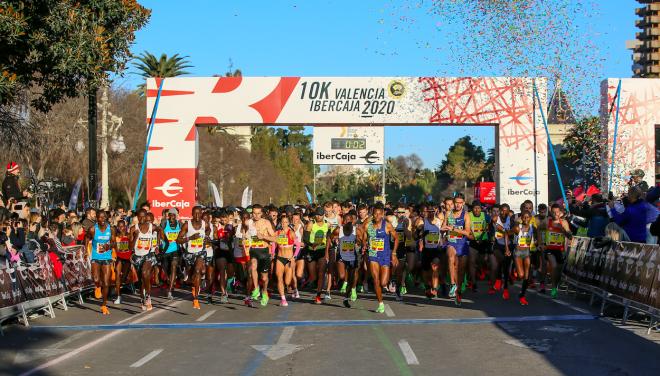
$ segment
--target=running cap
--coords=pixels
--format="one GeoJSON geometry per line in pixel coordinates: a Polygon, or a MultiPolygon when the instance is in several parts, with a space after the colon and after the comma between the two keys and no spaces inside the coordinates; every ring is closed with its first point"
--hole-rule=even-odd
{"type": "Polygon", "coordinates": [[[178,210],[175,208],[171,208],[166,212],[169,214],[179,215],[178,214],[178,210]]]}
{"type": "Polygon", "coordinates": [[[8,163],[6,168],[7,172],[14,172],[18,170],[19,168],[19,167],[18,163],[12,161],[8,163]]]}
{"type": "Polygon", "coordinates": [[[315,215],[324,216],[325,214],[325,209],[324,211],[323,207],[320,207],[316,208],[316,209],[314,213],[315,215]]]}

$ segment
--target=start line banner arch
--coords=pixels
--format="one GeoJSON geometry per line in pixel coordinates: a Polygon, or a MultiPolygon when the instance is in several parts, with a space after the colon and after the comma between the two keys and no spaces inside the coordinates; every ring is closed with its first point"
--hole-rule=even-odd
{"type": "MultiPolygon", "coordinates": [[[[197,201],[198,157],[198,126],[211,125],[377,125],[408,125],[453,126],[476,125],[493,126],[495,131],[497,200],[516,209],[527,198],[537,203],[548,203],[547,154],[547,139],[538,104],[534,100],[533,83],[538,88],[543,109],[546,101],[547,80],[543,78],[473,77],[457,78],[435,77],[178,77],[165,79],[147,157],[147,198],[153,209],[178,208],[183,216],[188,216],[197,201]]],[[[147,79],[147,118],[151,115],[161,79],[147,79]]],[[[425,143],[435,143],[434,139],[425,139],[425,143]]]]}

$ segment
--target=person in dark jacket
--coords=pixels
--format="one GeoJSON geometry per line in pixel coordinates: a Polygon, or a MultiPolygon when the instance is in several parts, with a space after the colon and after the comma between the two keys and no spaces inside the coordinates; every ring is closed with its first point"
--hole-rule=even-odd
{"type": "Polygon", "coordinates": [[[615,202],[611,199],[608,204],[609,209],[609,213],[614,222],[623,228],[632,242],[645,243],[647,238],[647,203],[642,197],[642,190],[636,187],[629,188],[627,199],[628,203],[625,207],[624,211],[620,214],[615,208],[615,202]]]}
{"type": "Polygon", "coordinates": [[[583,217],[588,221],[587,230],[587,236],[591,238],[602,237],[605,235],[605,228],[610,221],[608,216],[606,203],[601,194],[594,194],[589,201],[585,201],[584,205],[574,210],[573,213],[578,216],[583,217]]]}
{"type": "Polygon", "coordinates": [[[21,190],[19,183],[20,169],[19,165],[15,162],[10,162],[7,166],[5,178],[2,183],[2,195],[7,202],[11,199],[19,200],[30,196],[28,192],[21,190]]]}

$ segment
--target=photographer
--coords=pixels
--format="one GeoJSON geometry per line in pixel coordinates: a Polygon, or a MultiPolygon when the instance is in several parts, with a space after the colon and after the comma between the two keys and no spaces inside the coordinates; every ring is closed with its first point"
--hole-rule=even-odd
{"type": "Polygon", "coordinates": [[[25,198],[31,197],[31,194],[26,190],[21,190],[19,183],[20,167],[16,162],[10,162],[7,166],[5,179],[3,180],[2,187],[2,194],[4,198],[7,202],[11,199],[19,200],[25,198]]]}
{"type": "Polygon", "coordinates": [[[609,222],[605,200],[601,194],[594,194],[589,200],[585,200],[584,204],[580,207],[574,209],[572,213],[578,216],[583,217],[588,221],[587,228],[587,236],[591,238],[602,237],[605,235],[605,228],[609,222]]]}

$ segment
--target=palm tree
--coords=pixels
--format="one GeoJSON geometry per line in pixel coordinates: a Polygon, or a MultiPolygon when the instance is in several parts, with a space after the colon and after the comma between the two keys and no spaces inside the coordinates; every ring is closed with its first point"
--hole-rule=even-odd
{"type": "MultiPolygon", "coordinates": [[[[146,51],[136,58],[139,60],[132,65],[140,72],[136,73],[145,78],[156,77],[173,77],[187,74],[190,73],[184,70],[193,66],[187,60],[188,56],[179,56],[179,54],[175,54],[169,57],[165,54],[162,54],[159,59],[154,55],[146,51]]],[[[145,92],[145,84],[140,84],[137,90],[140,95],[143,96],[145,92]]]]}

